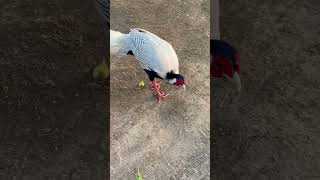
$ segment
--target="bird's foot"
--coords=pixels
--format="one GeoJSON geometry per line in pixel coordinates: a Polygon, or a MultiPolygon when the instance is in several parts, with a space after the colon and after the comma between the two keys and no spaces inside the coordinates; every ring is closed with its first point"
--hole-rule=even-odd
{"type": "Polygon", "coordinates": [[[158,102],[160,102],[160,100],[163,100],[168,97],[169,94],[165,94],[165,93],[160,91],[160,83],[159,83],[154,80],[155,81],[151,81],[151,85],[152,89],[153,89],[155,90],[157,95],[158,95],[158,102]]]}
{"type": "Polygon", "coordinates": [[[164,92],[159,92],[161,91],[157,90],[158,100],[159,103],[162,99],[163,100],[169,96],[169,94],[165,94],[164,92]]]}
{"type": "Polygon", "coordinates": [[[152,81],[151,82],[151,89],[155,89],[153,90],[157,89],[160,89],[160,83],[161,85],[160,81],[159,83],[154,80],[152,81]]]}

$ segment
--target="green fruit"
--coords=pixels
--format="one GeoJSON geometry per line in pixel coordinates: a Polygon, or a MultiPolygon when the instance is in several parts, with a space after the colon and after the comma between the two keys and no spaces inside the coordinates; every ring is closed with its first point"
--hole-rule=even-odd
{"type": "Polygon", "coordinates": [[[138,85],[140,88],[145,86],[145,84],[143,80],[142,80],[140,81],[139,81],[138,85]]]}
{"type": "Polygon", "coordinates": [[[94,68],[93,73],[93,78],[96,79],[104,79],[108,77],[109,75],[109,69],[106,63],[102,63],[98,65],[94,68]]]}

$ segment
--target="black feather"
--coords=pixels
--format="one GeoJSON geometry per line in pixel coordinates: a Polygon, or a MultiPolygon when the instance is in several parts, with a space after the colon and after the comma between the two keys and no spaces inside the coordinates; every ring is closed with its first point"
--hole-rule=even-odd
{"type": "Polygon", "coordinates": [[[110,20],[110,4],[109,0],[95,0],[95,5],[98,11],[98,12],[103,19],[104,21],[107,24],[108,28],[110,24],[109,18],[110,20]]]}
{"type": "Polygon", "coordinates": [[[150,80],[151,81],[153,81],[155,78],[164,79],[160,77],[155,71],[151,70],[144,69],[145,72],[147,73],[150,80]]]}
{"type": "Polygon", "coordinates": [[[127,54],[127,55],[131,55],[134,56],[133,52],[130,50],[127,54]]]}
{"type": "Polygon", "coordinates": [[[166,74],[166,79],[171,80],[169,79],[174,79],[175,78],[180,80],[184,80],[184,77],[182,75],[173,73],[173,71],[171,71],[166,74]]]}

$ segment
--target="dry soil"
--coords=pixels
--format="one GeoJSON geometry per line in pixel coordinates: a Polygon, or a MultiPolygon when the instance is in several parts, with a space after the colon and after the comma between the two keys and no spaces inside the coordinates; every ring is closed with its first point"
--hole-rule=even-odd
{"type": "Polygon", "coordinates": [[[108,89],[108,84],[104,82],[97,82],[92,79],[91,70],[96,63],[100,63],[105,54],[106,44],[102,23],[92,1],[32,0],[19,1],[1,0],[0,5],[0,180],[31,180],[102,179],[106,178],[106,146],[107,102],[106,94],[108,89]]]}
{"type": "Polygon", "coordinates": [[[320,64],[320,2],[316,0],[299,1],[295,0],[268,1],[248,0],[235,1],[225,0],[221,2],[221,38],[230,42],[239,50],[241,57],[241,75],[243,86],[241,99],[236,103],[228,103],[218,108],[225,93],[217,88],[213,91],[216,103],[212,109],[214,117],[214,155],[213,174],[216,180],[311,180],[320,179],[320,130],[319,112],[320,90],[319,74],[320,64]]]}
{"type": "Polygon", "coordinates": [[[127,33],[132,28],[141,28],[152,32],[171,43],[176,51],[180,61],[180,73],[185,76],[187,83],[186,91],[162,82],[162,87],[164,91],[170,94],[169,98],[159,104],[150,87],[148,77],[135,59],[130,57],[120,60],[114,57],[111,62],[111,179],[124,180],[134,179],[134,173],[139,166],[144,179],[178,179],[182,180],[209,179],[209,142],[210,134],[209,121],[210,113],[209,100],[210,95],[209,88],[210,84],[209,69],[209,13],[209,0],[201,0],[197,1],[191,0],[178,1],[164,0],[134,0],[130,1],[118,0],[111,0],[111,29],[127,33]],[[137,89],[137,82],[143,79],[147,86],[143,89],[137,89]]]}

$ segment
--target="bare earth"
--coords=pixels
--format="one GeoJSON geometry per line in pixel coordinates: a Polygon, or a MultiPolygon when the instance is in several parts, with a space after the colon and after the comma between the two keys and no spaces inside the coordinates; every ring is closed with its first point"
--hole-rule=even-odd
{"type": "Polygon", "coordinates": [[[114,58],[111,63],[111,179],[118,180],[134,179],[136,168],[140,167],[143,179],[178,179],[182,180],[209,179],[209,141],[210,135],[209,120],[210,114],[209,99],[210,95],[209,88],[209,4],[209,0],[192,1],[194,0],[181,1],[159,0],[148,1],[142,0],[133,0],[128,3],[122,0],[111,0],[111,29],[127,33],[130,28],[140,27],[154,33],[171,43],[177,52],[180,62],[180,73],[186,77],[187,85],[187,90],[179,89],[163,82],[162,87],[164,91],[170,94],[168,99],[158,104],[153,92],[150,88],[148,77],[135,59],[130,57],[121,60],[114,58]],[[143,89],[137,89],[138,80],[144,80],[147,86],[143,89]]]}
{"type": "Polygon", "coordinates": [[[71,180],[87,179],[100,180],[106,178],[106,127],[108,115],[106,111],[107,102],[106,97],[108,86],[105,82],[97,82],[92,79],[91,72],[96,63],[100,63],[105,53],[106,43],[103,30],[102,22],[95,9],[93,1],[70,1],[52,0],[48,1],[38,0],[15,1],[1,0],[0,5],[0,180],[71,180]]]}
{"type": "Polygon", "coordinates": [[[239,1],[226,0],[222,1],[221,37],[233,44],[241,52],[241,59],[243,90],[241,100],[237,103],[224,105],[222,109],[216,106],[221,102],[221,91],[215,90],[216,103],[214,109],[215,143],[214,153],[215,162],[213,166],[215,179],[220,180],[311,180],[320,179],[320,123],[319,119],[320,115],[320,84],[319,80],[320,58],[320,2],[316,0],[297,1],[293,0],[270,1],[246,0],[239,1]]]}

